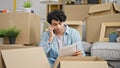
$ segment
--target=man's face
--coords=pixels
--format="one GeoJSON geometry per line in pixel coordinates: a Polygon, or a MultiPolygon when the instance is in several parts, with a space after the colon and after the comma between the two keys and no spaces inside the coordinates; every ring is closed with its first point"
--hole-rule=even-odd
{"type": "Polygon", "coordinates": [[[61,32],[64,28],[64,24],[59,21],[53,20],[52,19],[51,24],[53,27],[55,31],[56,34],[57,32],[57,34],[61,33],[61,32]]]}

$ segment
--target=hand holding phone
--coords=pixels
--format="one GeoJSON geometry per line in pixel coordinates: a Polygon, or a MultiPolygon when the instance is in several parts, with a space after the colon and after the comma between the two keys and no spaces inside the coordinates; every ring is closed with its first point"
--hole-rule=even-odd
{"type": "Polygon", "coordinates": [[[52,41],[54,37],[54,27],[50,25],[49,28],[50,36],[49,41],[52,41]]]}

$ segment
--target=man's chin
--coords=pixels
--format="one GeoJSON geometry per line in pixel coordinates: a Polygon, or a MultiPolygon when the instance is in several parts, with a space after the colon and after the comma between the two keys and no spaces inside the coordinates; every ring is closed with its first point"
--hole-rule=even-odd
{"type": "Polygon", "coordinates": [[[55,31],[56,35],[57,34],[61,33],[59,31],[55,31]]]}

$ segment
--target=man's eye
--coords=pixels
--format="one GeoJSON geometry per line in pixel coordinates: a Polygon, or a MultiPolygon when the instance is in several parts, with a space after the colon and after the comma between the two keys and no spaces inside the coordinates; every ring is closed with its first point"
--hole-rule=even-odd
{"type": "Polygon", "coordinates": [[[58,24],[53,24],[56,26],[58,24]]]}
{"type": "Polygon", "coordinates": [[[61,25],[61,23],[58,24],[61,25]]]}
{"type": "Polygon", "coordinates": [[[53,26],[56,26],[58,24],[53,24],[53,26]]]}

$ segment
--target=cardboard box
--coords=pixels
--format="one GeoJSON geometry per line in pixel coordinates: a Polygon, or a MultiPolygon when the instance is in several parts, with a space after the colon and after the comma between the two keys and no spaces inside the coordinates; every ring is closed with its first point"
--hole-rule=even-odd
{"type": "MultiPolygon", "coordinates": [[[[27,44],[38,43],[40,40],[40,17],[34,14],[30,13],[18,12],[20,13],[10,13],[0,14],[0,29],[3,28],[7,28],[11,26],[15,26],[21,30],[20,33],[17,38],[16,41],[17,44],[27,44]]],[[[7,41],[4,43],[8,43],[8,39],[4,40],[7,41]]]]}
{"type": "MultiPolygon", "coordinates": [[[[46,56],[42,48],[40,47],[33,47],[31,48],[26,48],[12,49],[1,50],[3,60],[4,60],[6,67],[5,68],[50,68],[50,65],[46,56]]],[[[0,68],[4,68],[5,67],[2,67],[0,68]]]]}
{"type": "Polygon", "coordinates": [[[60,63],[60,68],[108,68],[107,61],[104,61],[103,59],[96,57],[58,57],[57,60],[56,60],[53,68],[57,68],[57,67],[60,63]]]}
{"type": "Polygon", "coordinates": [[[120,14],[110,14],[112,15],[108,15],[94,16],[90,16],[87,18],[86,29],[86,41],[89,42],[98,42],[99,40],[101,27],[101,23],[104,22],[120,22],[120,14]]]}
{"type": "Polygon", "coordinates": [[[118,13],[116,12],[120,12],[120,5],[113,3],[104,3],[106,4],[101,4],[90,6],[89,13],[91,15],[95,15],[93,16],[100,15],[113,14],[118,13]]]}
{"type": "Polygon", "coordinates": [[[63,10],[64,10],[65,13],[67,17],[68,22],[69,21],[77,21],[84,20],[88,15],[90,5],[65,5],[63,10]]]}
{"type": "MultiPolygon", "coordinates": [[[[15,45],[0,45],[0,52],[1,50],[12,49],[25,48],[31,47],[29,46],[25,46],[21,44],[17,44],[15,45]]],[[[6,68],[3,60],[1,52],[0,53],[0,68],[6,68]]]]}

